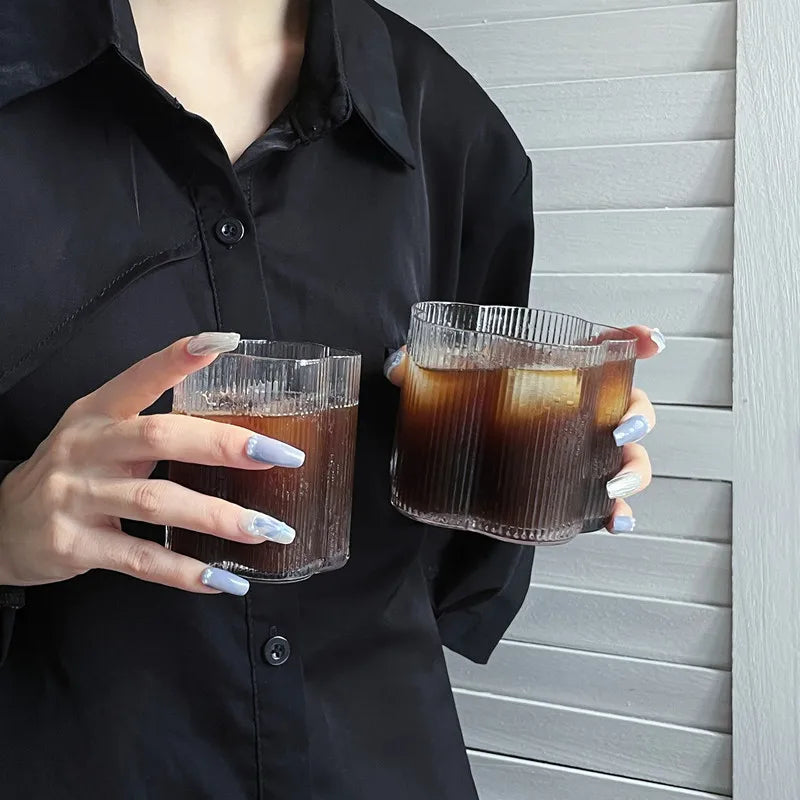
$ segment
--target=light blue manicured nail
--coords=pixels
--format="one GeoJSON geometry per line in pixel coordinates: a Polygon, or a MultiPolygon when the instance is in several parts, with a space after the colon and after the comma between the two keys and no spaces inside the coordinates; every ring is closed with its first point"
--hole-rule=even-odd
{"type": "Polygon", "coordinates": [[[391,373],[403,360],[405,356],[405,352],[402,350],[397,350],[388,357],[384,363],[383,369],[385,377],[389,378],[391,373]]]}
{"type": "Polygon", "coordinates": [[[247,580],[228,571],[214,567],[208,567],[201,573],[201,582],[206,586],[231,595],[242,596],[248,593],[250,585],[247,580]]]}
{"type": "Polygon", "coordinates": [[[295,538],[295,531],[292,527],[281,521],[266,514],[250,510],[244,510],[241,515],[239,525],[244,532],[281,544],[290,544],[295,538]]]}
{"type": "Polygon", "coordinates": [[[666,347],[666,339],[662,332],[657,328],[653,328],[650,333],[650,337],[652,341],[656,344],[658,353],[663,352],[666,347]]]}
{"type": "Polygon", "coordinates": [[[613,533],[629,533],[634,531],[636,526],[635,518],[628,516],[616,516],[613,520],[611,531],[613,533]]]}
{"type": "Polygon", "coordinates": [[[649,432],[649,424],[647,419],[642,415],[635,415],[622,422],[614,431],[613,435],[618,447],[625,444],[637,442],[644,438],[649,432]]]}
{"type": "Polygon", "coordinates": [[[305,460],[305,453],[301,450],[283,442],[259,434],[255,434],[248,439],[246,447],[246,455],[256,462],[272,464],[280,467],[297,468],[302,466],[305,460]]]}
{"type": "Polygon", "coordinates": [[[236,349],[240,342],[240,335],[237,333],[223,332],[205,332],[192,337],[187,344],[186,349],[190,355],[201,356],[230,352],[236,349]]]}

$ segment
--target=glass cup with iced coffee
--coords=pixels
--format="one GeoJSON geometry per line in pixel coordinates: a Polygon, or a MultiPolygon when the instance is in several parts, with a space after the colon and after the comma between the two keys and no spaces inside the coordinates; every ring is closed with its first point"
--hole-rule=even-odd
{"type": "Polygon", "coordinates": [[[167,546],[173,550],[247,577],[250,581],[291,582],[343,566],[348,558],[360,367],[360,354],[316,344],[243,340],[236,351],[219,356],[212,365],[187,377],[174,391],[173,413],[204,417],[240,426],[303,449],[307,457],[301,468],[251,471],[171,462],[170,479],[197,492],[217,496],[284,521],[296,529],[295,541],[287,546],[270,542],[252,546],[177,528],[167,529],[167,546]]]}
{"type": "Polygon", "coordinates": [[[603,528],[612,509],[604,484],[621,468],[621,454],[611,435],[629,401],[635,361],[636,338],[628,332],[591,323],[573,316],[534,309],[432,302],[415,305],[408,339],[409,367],[402,390],[392,462],[392,504],[403,513],[427,524],[468,530],[523,543],[539,544],[567,542],[580,532],[603,528]]]}

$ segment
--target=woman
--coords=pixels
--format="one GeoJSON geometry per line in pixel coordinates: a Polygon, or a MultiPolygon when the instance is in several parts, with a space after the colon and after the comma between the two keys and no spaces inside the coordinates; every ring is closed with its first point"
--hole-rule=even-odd
{"type": "MultiPolygon", "coordinates": [[[[382,376],[383,359],[401,346],[411,304],[425,298],[526,304],[532,246],[530,163],[504,120],[475,83],[421,32],[368,0],[98,0],[88,3],[5,0],[0,57],[0,154],[4,347],[0,359],[0,445],[5,477],[0,486],[0,568],[3,666],[0,670],[0,784],[9,798],[286,798],[316,800],[466,800],[476,797],[448,685],[441,644],[484,662],[521,604],[530,576],[532,551],[481,537],[428,531],[389,509],[387,468],[397,390],[382,376]],[[284,444],[215,422],[168,417],[170,387],[236,345],[239,336],[327,342],[363,352],[363,372],[351,564],[298,586],[257,586],[161,547],[165,523],[251,543],[289,540],[292,534],[279,522],[168,483],[156,464],[170,459],[248,469],[296,468],[304,455],[284,444]]],[[[626,448],[621,495],[646,485],[651,470],[642,447],[630,443],[654,423],[650,402],[638,391],[617,437],[626,448]]],[[[618,499],[611,529],[631,530],[631,509],[618,499]]],[[[661,336],[639,327],[641,356],[656,352],[661,336]]],[[[398,357],[387,364],[399,381],[398,357]]]]}

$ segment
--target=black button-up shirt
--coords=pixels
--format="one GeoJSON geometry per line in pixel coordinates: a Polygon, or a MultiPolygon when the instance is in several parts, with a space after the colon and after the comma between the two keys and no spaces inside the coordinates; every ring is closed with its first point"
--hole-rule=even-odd
{"type": "MultiPolygon", "coordinates": [[[[399,515],[389,506],[388,463],[398,393],[380,373],[385,354],[403,343],[412,303],[430,298],[526,304],[532,249],[530,162],[501,115],[476,84],[424,34],[369,0],[314,0],[297,96],[271,127],[232,166],[212,128],[153,82],[144,71],[129,7],[114,0],[3,0],[0,22],[0,452],[6,470],[30,455],[70,404],[137,360],[184,335],[206,330],[236,330],[246,337],[317,341],[362,352],[363,366],[351,558],[345,569],[296,585],[254,585],[246,597],[192,595],[101,570],[54,585],[0,591],[0,794],[24,798],[383,800],[469,800],[475,796],[443,661],[442,643],[476,660],[486,660],[521,603],[530,578],[532,551],[472,534],[432,531],[399,515]]],[[[129,534],[163,541],[162,528],[125,522],[129,534]]],[[[167,396],[152,411],[169,411],[167,396]]]]}

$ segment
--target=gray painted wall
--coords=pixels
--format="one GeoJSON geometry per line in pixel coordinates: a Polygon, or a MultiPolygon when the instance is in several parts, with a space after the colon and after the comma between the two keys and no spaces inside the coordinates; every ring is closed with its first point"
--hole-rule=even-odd
{"type": "Polygon", "coordinates": [[[638,380],[658,405],[660,425],[649,440],[657,477],[650,492],[634,503],[639,523],[635,536],[587,535],[564,548],[540,549],[528,601],[489,666],[481,669],[455,656],[449,658],[455,693],[482,800],[683,800],[731,796],[731,485],[733,474],[733,432],[731,371],[736,10],[733,0],[391,0],[385,4],[425,28],[480,80],[511,121],[534,161],[537,240],[531,304],[571,311],[612,323],[643,322],[659,326],[670,339],[666,353],[639,369],[638,380]]]}

